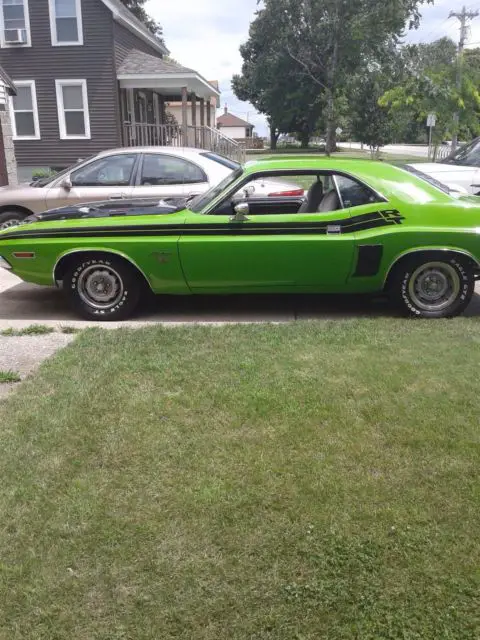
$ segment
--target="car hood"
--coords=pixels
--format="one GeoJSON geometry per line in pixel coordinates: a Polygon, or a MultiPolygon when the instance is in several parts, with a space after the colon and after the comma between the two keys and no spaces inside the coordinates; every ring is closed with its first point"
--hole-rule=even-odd
{"type": "Polygon", "coordinates": [[[443,174],[447,173],[451,175],[460,174],[468,174],[477,169],[474,167],[457,165],[453,164],[439,163],[410,163],[409,166],[411,166],[417,170],[432,175],[443,174]]]}
{"type": "Polygon", "coordinates": [[[161,200],[149,198],[150,199],[126,199],[113,202],[110,200],[66,206],[30,216],[24,220],[24,223],[41,222],[48,222],[60,220],[115,217],[123,216],[164,215],[172,214],[186,208],[186,198],[172,198],[161,200]]]}
{"type": "Polygon", "coordinates": [[[10,196],[13,195],[23,198],[29,194],[38,197],[41,189],[40,187],[33,187],[28,183],[23,183],[14,186],[10,185],[0,187],[0,199],[5,196],[11,199],[10,196]]]}

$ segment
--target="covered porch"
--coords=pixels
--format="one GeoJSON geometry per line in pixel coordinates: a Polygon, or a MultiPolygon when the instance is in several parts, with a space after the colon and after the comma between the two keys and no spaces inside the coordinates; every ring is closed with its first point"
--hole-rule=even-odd
{"type": "Polygon", "coordinates": [[[220,133],[215,127],[215,115],[220,93],[216,87],[193,70],[181,66],[176,63],[151,56],[142,52],[135,51],[130,53],[117,72],[120,100],[120,109],[122,125],[122,141],[124,146],[169,146],[202,148],[220,153],[240,162],[244,161],[244,147],[220,133]]]}

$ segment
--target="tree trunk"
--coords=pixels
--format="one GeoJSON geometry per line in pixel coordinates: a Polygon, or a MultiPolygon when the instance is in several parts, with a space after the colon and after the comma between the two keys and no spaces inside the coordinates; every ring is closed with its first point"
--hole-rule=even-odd
{"type": "Polygon", "coordinates": [[[339,52],[339,47],[338,43],[339,37],[338,33],[340,28],[340,22],[338,12],[338,1],[335,5],[336,14],[334,28],[334,39],[331,63],[327,73],[327,88],[326,92],[327,98],[327,125],[326,148],[326,154],[329,155],[336,150],[336,117],[335,100],[337,73],[339,52]]]}
{"type": "Polygon", "coordinates": [[[327,124],[326,147],[326,154],[329,155],[336,150],[336,133],[335,110],[334,98],[333,91],[329,88],[327,91],[327,118],[326,116],[327,124]]]}
{"type": "Polygon", "coordinates": [[[271,127],[270,125],[270,146],[271,150],[276,150],[277,148],[277,142],[279,137],[279,133],[277,133],[277,131],[276,127],[272,125],[271,127]]]}
{"type": "Polygon", "coordinates": [[[301,148],[303,149],[307,149],[309,145],[310,139],[310,132],[308,131],[302,131],[299,136],[301,144],[301,148]]]}

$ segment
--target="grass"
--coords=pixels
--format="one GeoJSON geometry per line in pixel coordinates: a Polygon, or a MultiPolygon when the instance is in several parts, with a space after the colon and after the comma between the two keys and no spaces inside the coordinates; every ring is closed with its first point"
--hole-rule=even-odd
{"type": "Polygon", "coordinates": [[[21,379],[20,375],[16,372],[10,370],[4,371],[6,370],[0,370],[0,384],[4,384],[20,382],[22,380],[21,379]]]}
{"type": "Polygon", "coordinates": [[[46,364],[0,407],[0,639],[20,640],[193,640],[475,640],[480,632],[480,485],[479,481],[480,325],[474,318],[449,321],[409,321],[386,318],[255,326],[126,329],[119,331],[88,330],[46,364]]]}
{"type": "MultiPolygon", "coordinates": [[[[275,152],[267,150],[263,153],[250,153],[247,150],[247,161],[252,160],[262,160],[272,158],[290,157],[293,155],[305,155],[308,159],[314,155],[319,155],[324,156],[323,151],[316,154],[314,150],[310,150],[306,155],[299,147],[296,153],[283,153],[282,150],[275,152]]],[[[385,152],[381,152],[380,159],[396,165],[398,164],[419,163],[428,162],[428,158],[424,158],[416,156],[402,155],[393,154],[385,152]]],[[[331,158],[360,159],[371,159],[370,151],[352,150],[348,150],[346,146],[344,150],[332,154],[331,158]]]]}
{"type": "Polygon", "coordinates": [[[44,325],[33,324],[24,328],[20,329],[7,328],[7,329],[0,331],[0,336],[7,337],[32,336],[33,335],[43,335],[52,333],[56,330],[52,327],[44,325]]]}
{"type": "Polygon", "coordinates": [[[83,330],[82,329],[72,326],[60,326],[60,332],[64,334],[75,334],[79,333],[83,330]]]}

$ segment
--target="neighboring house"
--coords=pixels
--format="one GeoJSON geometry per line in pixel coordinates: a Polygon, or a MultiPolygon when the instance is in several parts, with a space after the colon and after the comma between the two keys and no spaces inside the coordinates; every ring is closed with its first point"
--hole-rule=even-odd
{"type": "Polygon", "coordinates": [[[9,109],[6,107],[10,96],[16,95],[16,91],[12,81],[0,65],[0,186],[4,186],[9,184],[14,185],[17,183],[17,171],[11,122],[9,109]]]}
{"type": "Polygon", "coordinates": [[[119,0],[0,0],[0,62],[13,80],[18,94],[9,100],[17,161],[23,172],[38,167],[63,167],[88,156],[112,147],[157,144],[189,145],[199,141],[188,126],[187,114],[190,109],[192,122],[203,127],[212,126],[212,100],[218,100],[220,91],[197,72],[165,59],[168,49],[146,29],[119,0]],[[182,102],[180,126],[175,131],[165,125],[165,102],[182,102]]]}
{"type": "Polygon", "coordinates": [[[252,138],[254,126],[248,122],[228,112],[228,107],[225,105],[224,114],[217,118],[217,128],[226,136],[234,140],[239,140],[244,141],[245,138],[252,138]]]}

